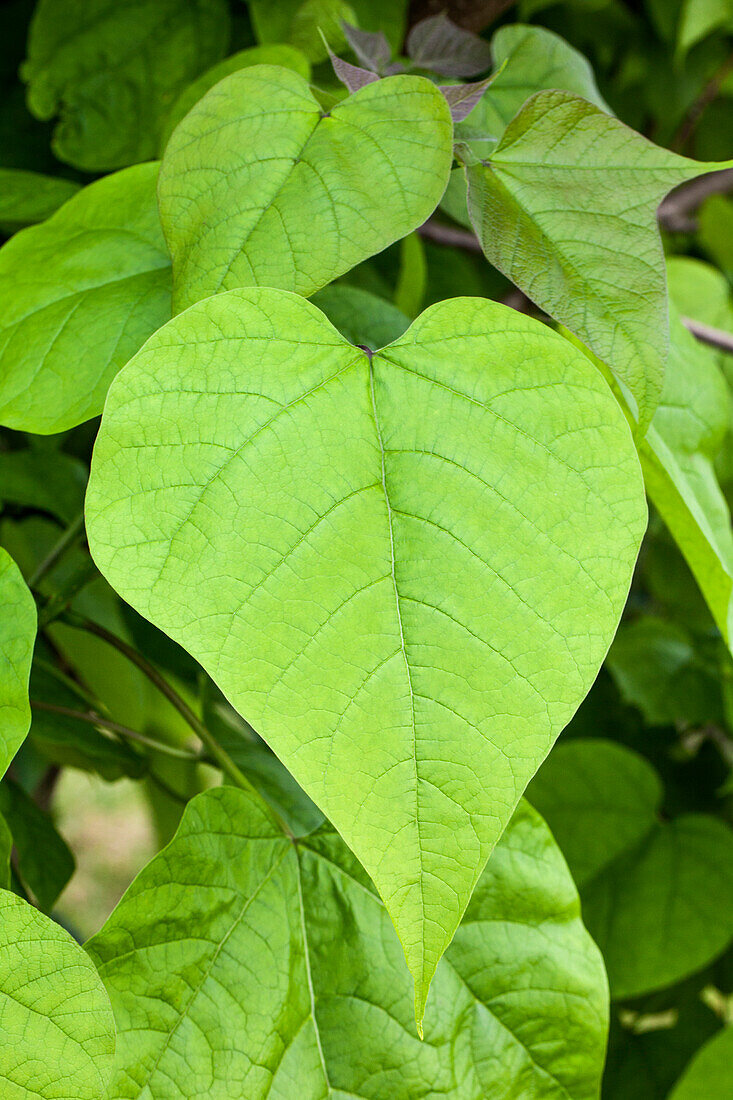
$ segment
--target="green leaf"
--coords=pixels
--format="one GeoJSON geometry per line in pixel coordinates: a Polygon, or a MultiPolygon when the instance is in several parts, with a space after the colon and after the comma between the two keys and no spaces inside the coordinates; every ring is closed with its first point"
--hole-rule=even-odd
{"type": "Polygon", "coordinates": [[[211,297],[165,326],[130,363],[110,392],[95,452],[87,501],[87,530],[95,562],[124,599],[192,653],[328,816],[375,881],[398,929],[415,982],[418,1019],[436,963],[453,934],[480,873],[529,778],[590,687],[618,623],[647,514],[629,427],[600,374],[559,335],[506,307],[481,299],[455,299],[428,309],[400,339],[372,358],[347,343],[308,301],[278,290],[250,288],[211,297]]]}
{"type": "Polygon", "coordinates": [[[73,855],[55,827],[49,814],[42,810],[18,784],[6,777],[0,785],[0,810],[11,831],[17,855],[17,871],[22,884],[32,895],[40,911],[50,912],[74,871],[75,863],[73,855]]]}
{"type": "Polygon", "coordinates": [[[705,1100],[717,1097],[721,1098],[733,1094],[733,1027],[728,1026],[707,1042],[695,1057],[685,1071],[670,1095],[669,1100],[705,1100]]]}
{"type": "Polygon", "coordinates": [[[409,325],[409,318],[391,302],[360,288],[343,284],[327,286],[314,295],[312,300],[346,339],[354,345],[361,344],[375,350],[385,346],[402,335],[409,325]]]}
{"type": "Polygon", "coordinates": [[[719,819],[703,814],[685,814],[665,824],[658,816],[663,792],[657,774],[641,756],[613,742],[594,739],[568,741],[557,746],[529,787],[528,796],[547,821],[566,858],[580,891],[584,922],[604,955],[613,998],[626,998],[661,989],[702,968],[724,950],[733,936],[733,831],[719,819]]]}
{"type": "Polygon", "coordinates": [[[20,72],[27,85],[28,109],[39,119],[48,120],[60,115],[53,137],[53,150],[62,161],[93,172],[118,168],[157,156],[159,137],[172,101],[191,81],[225,54],[229,35],[229,15],[226,0],[138,0],[133,4],[123,4],[110,0],[39,0],[30,29],[27,58],[20,72]]]}
{"type": "Polygon", "coordinates": [[[582,97],[606,112],[610,109],[598,90],[592,68],[584,56],[558,35],[542,27],[512,24],[501,27],[494,35],[491,46],[496,75],[489,88],[467,120],[456,127],[456,139],[468,141],[477,156],[487,156],[491,146],[486,144],[487,139],[498,140],[512,119],[531,95],[539,91],[556,89],[570,92],[582,97]]]}
{"type": "Polygon", "coordinates": [[[174,262],[174,304],[177,311],[210,294],[241,285],[266,284],[308,295],[355,265],[418,227],[434,210],[446,187],[452,155],[452,126],[448,106],[438,89],[423,77],[397,76],[369,85],[337,105],[325,116],[304,78],[287,69],[259,66],[230,75],[209,91],[178,126],[167,147],[161,167],[159,190],[161,219],[174,262]]]}
{"type": "Polygon", "coordinates": [[[547,828],[525,803],[519,807],[479,884],[464,921],[436,974],[423,1044],[414,1033],[411,995],[399,944],[374,888],[344,845],[329,827],[295,845],[275,830],[258,801],[230,787],[205,792],[188,805],[175,839],[136,879],[104,927],[88,944],[112,999],[118,1030],[117,1055],[109,1097],[200,1095],[216,1100],[288,1100],[295,1095],[403,1100],[442,1095],[457,1100],[562,1100],[590,1100],[597,1092],[605,1044],[606,986],[600,958],[580,922],[576,894],[547,828]]]}
{"type": "Polygon", "coordinates": [[[328,44],[339,51],[346,46],[346,40],[342,26],[344,22],[353,24],[358,21],[352,6],[344,0],[302,0],[292,19],[288,34],[288,42],[299,50],[315,65],[327,59],[329,51],[328,44]]]}
{"type": "Polygon", "coordinates": [[[733,539],[729,509],[718,483],[713,463],[729,424],[730,398],[725,381],[716,364],[715,355],[692,337],[674,314],[672,318],[670,352],[662,399],[645,438],[638,445],[647,492],[683,554],[698,583],[717,625],[729,647],[733,644],[733,539]]]}
{"type": "Polygon", "coordinates": [[[4,1040],[0,1047],[0,1074],[4,1100],[100,1100],[104,1093],[115,1045],[114,1022],[108,998],[90,959],[65,931],[16,895],[0,890],[0,1016],[4,1040]]]}
{"type": "Polygon", "coordinates": [[[665,194],[677,184],[720,166],[693,162],[657,147],[594,105],[568,93],[552,91],[533,96],[505,131],[489,162],[466,166],[469,214],[487,258],[544,310],[568,328],[611,368],[638,423],[647,426],[661,395],[667,351],[667,302],[664,262],[654,211],[665,194]]]}
{"type": "Polygon", "coordinates": [[[722,703],[719,678],[721,672],[700,648],[691,634],[681,626],[652,615],[645,615],[629,624],[622,624],[611,647],[606,663],[624,699],[641,710],[647,725],[673,725],[677,722],[696,725],[722,721],[722,703]]]}
{"type": "Polygon", "coordinates": [[[681,58],[697,43],[714,31],[722,29],[733,30],[733,0],[685,0],[678,26],[677,54],[681,58]]]}
{"type": "Polygon", "coordinates": [[[51,455],[43,449],[28,449],[0,453],[0,501],[5,504],[19,505],[50,513],[67,526],[78,516],[82,509],[88,473],[87,469],[80,460],[62,452],[55,452],[51,455]]]}
{"type": "Polygon", "coordinates": [[[224,59],[201,75],[181,93],[173,106],[164,126],[160,144],[161,152],[165,148],[172,132],[193,106],[218,82],[232,73],[256,65],[265,64],[292,69],[306,79],[310,79],[310,66],[306,57],[295,47],[285,44],[274,44],[249,48],[238,52],[224,59]]]}
{"type": "Polygon", "coordinates": [[[9,889],[11,882],[11,861],[13,842],[12,834],[4,817],[0,813],[0,888],[5,889],[9,889]]]}
{"type": "Polygon", "coordinates": [[[16,565],[4,550],[0,548],[0,777],[4,774],[28,732],[31,717],[28,699],[28,684],[36,630],[36,614],[35,603],[16,565]]]}
{"type": "Polygon", "coordinates": [[[733,280],[733,201],[722,195],[713,195],[708,198],[700,209],[698,216],[699,231],[698,238],[701,246],[726,274],[729,280],[733,280]]]}
{"type": "Polygon", "coordinates": [[[18,233],[0,249],[0,295],[4,304],[0,321],[0,423],[11,428],[45,434],[60,432],[100,413],[110,381],[119,368],[170,315],[170,263],[160,227],[155,198],[156,163],[134,167],[95,182],[74,197],[46,222],[18,233]]]}
{"type": "Polygon", "coordinates": [[[69,180],[43,175],[37,172],[0,168],[0,232],[13,233],[18,229],[46,219],[78,191],[79,185],[69,180]]]}

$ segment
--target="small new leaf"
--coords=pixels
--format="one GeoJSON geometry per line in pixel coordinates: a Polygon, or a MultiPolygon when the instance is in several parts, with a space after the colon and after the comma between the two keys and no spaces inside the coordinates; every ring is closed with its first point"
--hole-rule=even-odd
{"type": "Polygon", "coordinates": [[[470,113],[479,102],[494,79],[493,76],[482,81],[467,84],[445,85],[439,86],[449,105],[454,123],[462,122],[470,113]]]}
{"type": "Polygon", "coordinates": [[[366,31],[342,21],[341,25],[347,42],[362,65],[382,76],[391,59],[392,53],[389,42],[382,31],[372,32],[366,31]]]}
{"type": "Polygon", "coordinates": [[[488,42],[452,22],[444,11],[418,22],[409,32],[406,42],[406,50],[415,67],[432,71],[440,75],[463,78],[474,76],[487,70],[491,62],[491,49],[488,42]]]}

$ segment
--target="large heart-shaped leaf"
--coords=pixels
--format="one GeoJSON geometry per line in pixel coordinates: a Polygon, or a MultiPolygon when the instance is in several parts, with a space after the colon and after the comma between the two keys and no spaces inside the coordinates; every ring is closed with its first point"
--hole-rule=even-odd
{"type": "Polygon", "coordinates": [[[94,458],[86,509],[90,548],[100,568],[123,597],[193,654],[336,826],[375,882],[398,929],[415,982],[418,1019],[437,961],[453,935],[481,871],[525,785],[591,685],[618,623],[646,517],[639,467],[627,423],[601,376],[578,350],[542,325],[492,301],[460,298],[429,308],[401,338],[373,357],[347,343],[311,303],[279,290],[249,288],[211,297],[162,328],[130,363],[110,392],[94,458]]]}
{"type": "Polygon", "coordinates": [[[111,378],[152,332],[170,317],[171,282],[170,261],[162,235],[155,199],[156,163],[132,167],[95,182],[75,196],[45,223],[20,232],[0,249],[0,296],[4,305],[0,317],[0,423],[11,428],[45,434],[64,430],[100,413],[111,378]]]}
{"type": "Polygon", "coordinates": [[[137,878],[103,928],[88,944],[112,999],[119,1039],[109,1098],[206,1096],[210,1100],[290,1100],[294,1097],[358,1096],[368,1100],[418,1100],[441,1096],[463,1100],[592,1100],[597,1094],[605,1044],[607,989],[600,957],[580,921],[577,895],[548,829],[525,803],[517,810],[477,888],[469,910],[436,975],[423,1043],[415,1036],[410,989],[398,941],[372,884],[330,827],[293,845],[273,825],[258,801],[230,787],[203,793],[188,806],[175,839],[137,878]]]}
{"type": "Polygon", "coordinates": [[[706,814],[684,814],[667,823],[660,820],[661,784],[653,768],[634,752],[612,741],[574,740],[557,746],[529,787],[528,797],[546,818],[570,866],[581,895],[584,920],[603,953],[614,998],[634,997],[669,985],[704,967],[725,949],[733,936],[733,831],[723,821],[706,814]]]}
{"type": "Polygon", "coordinates": [[[545,91],[532,97],[508,127],[488,162],[467,166],[468,212],[487,258],[543,309],[567,327],[613,369],[636,420],[647,425],[661,394],[668,345],[666,284],[662,249],[654,211],[666,193],[681,182],[724,165],[696,163],[654,145],[596,106],[567,92],[545,91]]]}
{"type": "Polygon", "coordinates": [[[65,931],[15,894],[0,890],[0,1026],[4,1038],[0,1048],[0,1076],[3,1097],[12,1100],[97,1100],[105,1095],[115,1044],[115,1027],[109,1000],[90,959],[65,931]]]}
{"type": "Polygon", "coordinates": [[[117,168],[156,157],[160,131],[175,95],[225,53],[229,35],[229,15],[226,0],[137,0],[134,4],[105,0],[39,0],[34,12],[28,43],[28,57],[20,72],[28,87],[28,107],[36,117],[45,120],[61,115],[53,135],[53,149],[61,160],[91,171],[117,168]]]}
{"type": "Polygon", "coordinates": [[[28,732],[31,717],[28,696],[28,684],[36,631],[36,610],[34,601],[15,563],[5,551],[0,548],[0,777],[4,774],[28,732]]]}
{"type": "Polygon", "coordinates": [[[396,76],[366,86],[325,114],[303,77],[292,71],[265,64],[231,74],[208,92],[180,123],[167,146],[160,173],[159,192],[161,218],[174,263],[174,304],[178,310],[222,289],[255,284],[281,287],[307,296],[358,263],[414,230],[431,214],[446,188],[452,156],[452,124],[447,103],[438,89],[424,77],[396,76]]]}

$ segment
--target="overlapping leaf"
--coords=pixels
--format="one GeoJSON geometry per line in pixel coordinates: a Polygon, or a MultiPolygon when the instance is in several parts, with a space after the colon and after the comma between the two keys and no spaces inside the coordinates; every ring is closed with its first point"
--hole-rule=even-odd
{"type": "Polygon", "coordinates": [[[79,185],[69,180],[47,176],[35,172],[12,169],[0,168],[0,232],[11,233],[23,227],[43,220],[52,214],[79,190],[79,185]]]}
{"type": "Polygon", "coordinates": [[[662,398],[646,436],[640,443],[639,452],[648,493],[690,566],[719,629],[730,647],[733,641],[733,536],[729,509],[717,480],[713,463],[729,425],[730,417],[730,398],[725,381],[716,364],[714,354],[696,341],[680,322],[675,313],[672,317],[670,353],[662,398]]]}
{"type": "Polygon", "coordinates": [[[709,1097],[723,1097],[733,1092],[733,1027],[728,1026],[705,1045],[691,1062],[670,1095],[670,1100],[705,1100],[709,1097]]]}
{"type": "Polygon", "coordinates": [[[719,166],[695,163],[654,145],[594,105],[569,93],[552,91],[534,95],[507,128],[489,161],[466,166],[469,214],[487,258],[543,309],[571,330],[612,369],[638,422],[647,426],[661,395],[668,345],[666,283],[661,244],[655,220],[656,207],[667,192],[680,183],[719,166]]]}
{"type": "Polygon", "coordinates": [[[639,471],[627,423],[599,373],[559,335],[505,307],[480,299],[455,300],[430,308],[400,339],[372,358],[346,342],[310,303],[282,291],[252,288],[217,295],[188,310],[151,338],[111,390],[95,454],[87,505],[87,528],[95,561],[122,596],[194,655],[339,830],[374,880],[398,929],[415,982],[418,1018],[437,962],[453,934],[481,871],[525,785],[589,688],[617,625],[646,518],[639,471]]]}
{"type": "Polygon", "coordinates": [[[61,160],[91,171],[118,168],[157,156],[159,135],[172,101],[192,80],[224,55],[229,38],[229,18],[226,0],[84,0],[39,0],[33,16],[28,44],[28,57],[20,73],[28,85],[28,106],[35,116],[46,121],[60,115],[53,139],[54,150],[61,160]]]}
{"type": "Polygon", "coordinates": [[[159,190],[161,218],[173,259],[175,308],[180,310],[203,297],[235,286],[259,284],[280,287],[307,295],[419,226],[432,212],[446,188],[452,155],[452,124],[445,99],[431,82],[421,77],[394,76],[363,88],[325,114],[302,76],[282,68],[259,66],[230,75],[209,91],[178,126],[167,147],[161,167],[159,190]]]}
{"type": "Polygon", "coordinates": [[[229,787],[203,793],[188,807],[174,841],[137,878],[99,934],[87,945],[111,996],[118,1029],[118,1045],[109,1098],[206,1096],[212,1100],[289,1100],[293,1097],[357,1096],[374,1100],[417,1100],[446,1095],[456,1100],[589,1100],[596,1096],[605,1043],[606,985],[600,958],[580,922],[576,893],[547,828],[525,803],[517,810],[476,890],[471,905],[433,985],[423,1044],[415,1035],[410,990],[399,943],[370,881],[335,833],[327,828],[292,845],[275,827],[259,801],[229,787]]]}
{"type": "Polygon", "coordinates": [[[115,1044],[114,1022],[108,997],[90,959],[65,931],[20,898],[3,890],[0,894],[0,1025],[4,1039],[0,1047],[0,1087],[6,1100],[98,1100],[105,1095],[115,1044]]]}
{"type": "Polygon", "coordinates": [[[275,44],[249,48],[231,55],[204,73],[189,85],[177,99],[166,120],[161,140],[161,152],[175,127],[194,105],[218,82],[232,73],[256,65],[264,64],[289,68],[298,73],[306,79],[310,78],[310,66],[305,56],[294,47],[286,44],[275,44]]]}
{"type": "Polygon", "coordinates": [[[155,198],[156,163],[133,167],[95,182],[71,199],[49,221],[18,233],[0,249],[0,295],[4,304],[0,321],[0,423],[11,428],[45,434],[67,429],[101,412],[110,379],[153,331],[170,318],[170,261],[160,227],[155,198]]]}
{"type": "Polygon", "coordinates": [[[724,950],[733,937],[733,831],[719,819],[703,814],[685,814],[666,824],[659,819],[662,788],[657,774],[640,756],[613,742],[598,740],[574,740],[557,746],[529,787],[528,796],[546,819],[565,856],[580,891],[584,921],[604,955],[613,997],[631,997],[668,986],[705,966],[724,950]]]}
{"type": "Polygon", "coordinates": [[[28,699],[28,683],[36,631],[36,613],[34,601],[16,565],[6,552],[0,548],[0,777],[4,774],[27,734],[30,724],[30,711],[28,699]]]}

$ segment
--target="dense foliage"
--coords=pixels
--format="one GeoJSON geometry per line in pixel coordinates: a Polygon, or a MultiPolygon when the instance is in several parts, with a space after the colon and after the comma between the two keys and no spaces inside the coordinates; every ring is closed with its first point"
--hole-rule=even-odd
{"type": "Polygon", "coordinates": [[[412,0],[10,0],[0,11],[0,570],[0,1093],[9,1100],[281,1100],[358,1097],[373,1100],[688,1100],[733,1097],[733,412],[733,7],[718,0],[412,0]],[[55,794],[70,771],[140,789],[155,821],[158,850],[85,945],[58,902],[75,872],[74,854],[57,828],[55,794]]]}

